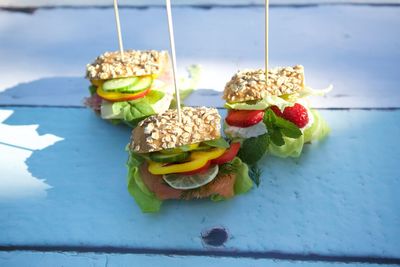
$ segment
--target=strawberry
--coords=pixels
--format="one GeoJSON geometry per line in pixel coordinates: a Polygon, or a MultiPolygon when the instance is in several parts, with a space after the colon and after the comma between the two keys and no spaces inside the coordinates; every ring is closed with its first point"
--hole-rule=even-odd
{"type": "Polygon", "coordinates": [[[293,123],[299,127],[300,128],[302,128],[306,126],[309,121],[308,113],[306,108],[300,104],[296,103],[294,106],[290,107],[286,107],[283,112],[276,106],[272,106],[271,108],[277,116],[281,117],[293,123]]]}
{"type": "Polygon", "coordinates": [[[264,115],[264,111],[262,110],[229,110],[226,119],[226,123],[231,126],[233,126],[245,128],[252,126],[258,123],[263,119],[264,115]]]}

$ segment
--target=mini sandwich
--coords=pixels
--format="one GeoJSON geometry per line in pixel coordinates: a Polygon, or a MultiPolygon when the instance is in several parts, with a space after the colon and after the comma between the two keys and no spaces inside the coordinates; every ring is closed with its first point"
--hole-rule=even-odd
{"type": "Polygon", "coordinates": [[[302,151],[303,144],[324,138],[329,133],[329,128],[318,112],[309,108],[307,97],[311,95],[322,95],[331,90],[331,87],[325,90],[317,91],[305,86],[303,66],[299,65],[292,67],[277,68],[268,71],[268,82],[266,86],[265,70],[261,69],[240,71],[233,76],[231,80],[227,83],[222,97],[226,102],[225,107],[229,110],[224,125],[225,134],[232,140],[241,139],[242,147],[238,155],[245,159],[251,159],[247,163],[252,164],[259,160],[266,151],[280,157],[298,157],[302,151]]]}
{"type": "Polygon", "coordinates": [[[182,123],[178,123],[177,110],[171,109],[161,114],[151,116],[140,122],[133,131],[131,141],[128,147],[129,152],[128,169],[128,189],[143,212],[158,212],[163,200],[176,199],[190,200],[192,199],[209,198],[214,201],[229,199],[239,194],[247,192],[251,188],[253,183],[249,176],[248,166],[236,156],[240,147],[240,143],[229,143],[220,137],[220,116],[216,109],[203,107],[198,108],[184,107],[182,111],[182,123]]]}
{"type": "Polygon", "coordinates": [[[173,82],[171,76],[171,66],[167,51],[141,51],[129,50],[124,52],[122,59],[120,52],[107,52],[100,56],[92,63],[87,65],[86,77],[90,80],[91,84],[90,89],[91,96],[86,99],[86,105],[91,108],[104,119],[109,120],[115,123],[123,122],[133,127],[140,121],[151,115],[161,113],[165,111],[169,108],[173,95],[173,82]]]}

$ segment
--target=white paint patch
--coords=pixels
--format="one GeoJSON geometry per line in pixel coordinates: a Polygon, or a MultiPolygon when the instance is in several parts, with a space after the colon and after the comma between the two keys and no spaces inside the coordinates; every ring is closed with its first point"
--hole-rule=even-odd
{"type": "Polygon", "coordinates": [[[40,136],[37,132],[38,125],[19,125],[15,126],[2,124],[8,117],[12,115],[13,111],[7,110],[0,110],[0,197],[0,201],[32,197],[42,197],[46,196],[46,190],[51,187],[42,180],[32,176],[28,169],[26,161],[36,150],[40,150],[52,145],[57,142],[64,139],[54,135],[48,134],[40,136]]]}

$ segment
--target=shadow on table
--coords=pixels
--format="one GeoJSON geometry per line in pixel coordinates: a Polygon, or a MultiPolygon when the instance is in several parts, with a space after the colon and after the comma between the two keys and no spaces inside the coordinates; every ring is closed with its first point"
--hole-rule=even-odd
{"type": "Polygon", "coordinates": [[[82,77],[53,77],[49,78],[44,78],[25,83],[19,84],[0,93],[0,105],[25,105],[32,106],[30,105],[39,106],[83,106],[83,98],[88,95],[88,89],[89,82],[82,77]]]}
{"type": "MultiPolygon", "coordinates": [[[[101,177],[107,174],[113,177],[126,177],[126,172],[124,164],[127,155],[124,149],[130,138],[130,129],[123,125],[115,126],[102,120],[90,111],[83,108],[83,98],[89,94],[86,88],[88,83],[83,77],[55,77],[39,79],[28,83],[23,83],[8,89],[0,93],[0,106],[4,105],[6,109],[15,112],[4,125],[12,124],[17,128],[35,124],[39,125],[39,135],[52,134],[65,140],[57,144],[49,143],[47,148],[33,149],[27,146],[28,152],[18,154],[20,159],[13,159],[19,163],[7,176],[19,177],[12,179],[18,193],[8,192],[22,199],[26,196],[33,195],[26,183],[41,184],[41,193],[36,195],[45,196],[48,188],[70,185],[78,177],[101,177]],[[56,180],[65,175],[69,177],[64,180],[56,180]],[[24,168],[28,164],[28,171],[24,168]],[[104,171],[102,166],[107,166],[104,171]]],[[[205,105],[209,106],[220,105],[220,93],[210,89],[200,89],[195,91],[190,95],[185,104],[195,106],[205,105]]],[[[26,132],[23,137],[18,136],[14,138],[28,139],[37,134],[34,128],[32,134],[26,132]]],[[[107,180],[101,184],[115,185],[111,180],[107,180]]],[[[11,149],[19,152],[21,148],[7,148],[7,152],[11,149]]],[[[0,143],[5,141],[0,134],[0,143]]],[[[38,140],[29,139],[34,143],[38,140]]]]}
{"type": "MultiPolygon", "coordinates": [[[[5,109],[14,111],[13,115],[6,120],[6,124],[16,126],[35,124],[39,125],[38,131],[39,135],[52,134],[64,140],[41,150],[32,151],[26,162],[30,176],[47,184],[52,188],[48,191],[48,199],[54,197],[58,199],[67,198],[74,203],[74,196],[80,199],[83,197],[82,192],[86,192],[92,197],[96,197],[97,201],[103,202],[108,198],[115,198],[115,191],[128,196],[125,183],[126,171],[125,164],[127,157],[125,147],[129,141],[131,129],[123,125],[113,125],[101,119],[92,112],[80,106],[83,98],[87,95],[85,79],[77,77],[58,77],[56,78],[46,78],[28,83],[21,84],[0,93],[0,105],[5,105],[5,109]]],[[[186,105],[200,106],[205,105],[209,106],[220,105],[220,92],[209,89],[196,90],[187,98],[186,105]]]]}
{"type": "MultiPolygon", "coordinates": [[[[19,84],[0,93],[0,105],[13,106],[48,106],[83,107],[83,99],[88,96],[89,92],[88,90],[89,82],[82,77],[53,77],[51,78],[43,78],[31,82],[19,84]]],[[[191,95],[185,99],[184,104],[188,106],[200,106],[223,107],[222,92],[211,89],[198,89],[193,91],[191,95]]]]}
{"type": "MultiPolygon", "coordinates": [[[[29,83],[19,85],[4,92],[0,93],[0,104],[14,105],[23,107],[11,108],[15,113],[5,123],[15,125],[22,125],[39,124],[38,134],[52,134],[64,139],[46,149],[34,151],[32,156],[27,159],[28,170],[39,179],[44,179],[53,188],[48,191],[48,198],[67,199],[75,205],[84,199],[85,194],[95,198],[96,202],[119,201],[118,197],[122,194],[128,196],[125,182],[126,172],[125,163],[127,159],[125,148],[130,138],[131,129],[123,125],[113,125],[101,119],[89,110],[78,106],[86,94],[84,78],[73,78],[61,77],[42,79],[29,83]]],[[[194,106],[212,106],[223,107],[223,102],[220,92],[210,89],[200,89],[195,91],[186,100],[184,104],[194,106]]]]}

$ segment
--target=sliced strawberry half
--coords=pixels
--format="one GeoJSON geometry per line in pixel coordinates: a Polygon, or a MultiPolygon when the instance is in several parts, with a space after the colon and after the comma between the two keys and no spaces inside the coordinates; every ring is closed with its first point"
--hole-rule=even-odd
{"type": "Polygon", "coordinates": [[[226,123],[231,126],[233,126],[245,128],[252,126],[258,123],[263,120],[264,114],[264,110],[229,110],[226,119],[226,123]]]}
{"type": "Polygon", "coordinates": [[[297,102],[294,106],[290,107],[286,107],[283,112],[276,106],[272,106],[271,108],[277,116],[281,117],[295,124],[300,128],[304,127],[308,124],[309,120],[307,109],[305,107],[298,103],[297,102]]]}

